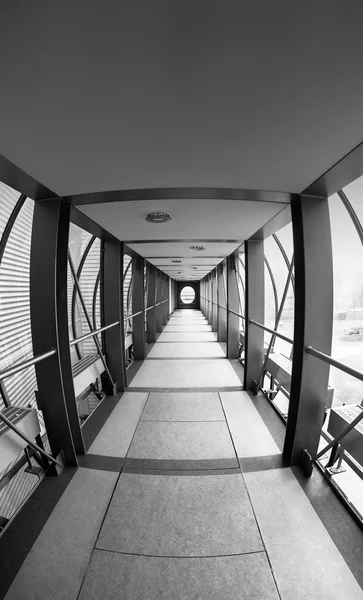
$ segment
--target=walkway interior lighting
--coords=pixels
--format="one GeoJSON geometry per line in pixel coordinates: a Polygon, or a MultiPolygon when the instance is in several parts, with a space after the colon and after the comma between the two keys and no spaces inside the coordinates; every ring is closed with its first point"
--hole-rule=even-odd
{"type": "Polygon", "coordinates": [[[146,216],[145,220],[148,222],[157,223],[162,223],[166,222],[171,221],[171,215],[167,213],[161,212],[153,212],[155,213],[150,213],[146,216]]]}

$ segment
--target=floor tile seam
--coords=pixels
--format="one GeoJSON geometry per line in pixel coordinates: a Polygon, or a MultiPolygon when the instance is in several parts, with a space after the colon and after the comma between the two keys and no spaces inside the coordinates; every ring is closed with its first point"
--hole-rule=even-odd
{"type": "Polygon", "coordinates": [[[193,362],[197,360],[222,360],[226,358],[225,356],[213,357],[207,356],[203,357],[197,356],[199,357],[169,357],[171,356],[165,357],[152,357],[148,356],[146,360],[173,360],[171,361],[193,360],[193,362]]]}
{"type": "Polygon", "coordinates": [[[272,564],[267,549],[257,517],[252,501],[250,493],[245,479],[244,474],[240,460],[238,456],[237,452],[232,435],[227,418],[220,393],[219,392],[219,397],[220,401],[225,417],[228,429],[235,452],[243,480],[250,505],[255,521],[266,556],[270,569],[271,573],[279,599],[282,600],[282,597],[280,593],[272,564]]]}
{"type": "Polygon", "coordinates": [[[224,361],[228,360],[227,357],[223,356],[213,357],[208,356],[204,357],[197,356],[193,357],[148,357],[144,360],[163,360],[170,361],[170,360],[174,361],[178,360],[179,361],[192,361],[193,363],[197,361],[213,360],[218,361],[222,360],[224,361]]]}
{"type": "Polygon", "coordinates": [[[239,392],[243,391],[242,385],[235,385],[231,386],[226,386],[222,388],[217,386],[211,387],[202,386],[196,387],[170,387],[172,386],[154,387],[149,386],[147,387],[134,387],[128,388],[128,391],[133,392],[158,393],[175,393],[179,392],[184,393],[189,393],[191,394],[201,392],[239,392]]]}
{"type": "Polygon", "coordinates": [[[101,531],[103,526],[115,493],[115,491],[123,471],[125,465],[126,459],[127,454],[130,448],[132,442],[134,438],[137,427],[139,423],[149,397],[150,393],[147,393],[147,395],[144,406],[139,419],[127,451],[120,471],[117,477],[111,493],[110,498],[108,502],[99,528],[97,533],[95,537],[95,541],[89,557],[87,563],[82,579],[77,595],[77,600],[78,600],[86,577],[91,559],[94,551],[101,531]]]}
{"type": "Polygon", "coordinates": [[[193,343],[197,344],[206,343],[220,343],[216,340],[188,340],[190,341],[182,340],[159,340],[155,343],[165,344],[166,343],[171,344],[169,343],[181,344],[185,343],[189,344],[193,343]]]}
{"type": "Polygon", "coordinates": [[[219,468],[191,469],[187,468],[183,469],[172,469],[142,468],[137,468],[127,467],[123,469],[123,474],[134,475],[156,476],[171,477],[199,477],[216,476],[239,475],[241,474],[238,466],[234,467],[219,468]]]}
{"type": "Polygon", "coordinates": [[[187,420],[181,420],[149,419],[141,419],[140,423],[141,422],[146,423],[197,423],[224,423],[226,419],[213,419],[205,420],[207,419],[199,420],[193,420],[195,419],[187,420]]]}
{"type": "Polygon", "coordinates": [[[142,557],[149,558],[172,559],[184,559],[188,560],[199,559],[222,558],[235,557],[250,555],[261,554],[266,554],[265,550],[259,550],[247,552],[235,553],[224,554],[206,555],[185,555],[181,556],[169,555],[158,555],[141,553],[125,552],[109,549],[95,547],[94,550],[102,552],[110,553],[120,555],[142,557]]]}

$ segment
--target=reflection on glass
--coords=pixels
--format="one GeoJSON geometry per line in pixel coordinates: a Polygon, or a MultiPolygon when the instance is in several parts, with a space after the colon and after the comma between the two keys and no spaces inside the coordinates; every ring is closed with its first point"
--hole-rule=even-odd
{"type": "Polygon", "coordinates": [[[182,290],[180,294],[180,297],[183,304],[192,304],[195,298],[195,293],[194,289],[190,286],[185,286],[182,290]]]}

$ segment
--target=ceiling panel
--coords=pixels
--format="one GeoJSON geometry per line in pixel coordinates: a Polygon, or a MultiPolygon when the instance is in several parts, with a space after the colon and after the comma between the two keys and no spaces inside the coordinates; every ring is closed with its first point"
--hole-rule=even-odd
{"type": "Polygon", "coordinates": [[[166,257],[173,258],[194,258],[197,262],[201,254],[204,257],[220,257],[222,259],[232,253],[235,249],[239,247],[240,243],[220,243],[216,242],[199,242],[204,245],[205,250],[200,252],[190,250],[190,244],[184,242],[154,243],[151,242],[145,243],[130,244],[130,248],[146,258],[166,257]]]}
{"type": "Polygon", "coordinates": [[[242,241],[250,237],[275,215],[285,208],[285,204],[266,202],[258,202],[225,200],[186,199],[182,200],[158,200],[123,202],[115,202],[86,205],[77,208],[119,239],[124,241],[165,240],[198,240],[203,238],[207,240],[220,239],[242,241]],[[172,220],[165,223],[150,223],[145,220],[146,216],[153,212],[163,212],[171,215],[172,220]]]}
{"type": "Polygon", "coordinates": [[[223,2],[219,0],[203,0],[184,2],[169,0],[106,3],[93,0],[89,3],[26,3],[8,2],[0,21],[0,54],[2,58],[0,111],[1,154],[61,196],[107,190],[159,187],[228,187],[301,192],[363,140],[363,79],[360,75],[363,50],[363,1],[333,2],[274,0],[223,2]]]}
{"type": "Polygon", "coordinates": [[[210,267],[211,266],[213,267],[217,264],[223,260],[223,257],[204,257],[199,255],[196,257],[190,256],[184,257],[181,259],[163,258],[165,257],[157,258],[149,258],[149,262],[156,266],[160,268],[164,266],[172,266],[177,268],[180,263],[173,263],[173,260],[182,260],[182,265],[193,265],[210,267]]]}

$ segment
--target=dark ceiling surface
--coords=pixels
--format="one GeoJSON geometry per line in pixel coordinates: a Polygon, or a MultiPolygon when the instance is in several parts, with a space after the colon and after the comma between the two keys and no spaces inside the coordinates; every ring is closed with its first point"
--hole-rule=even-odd
{"type": "Polygon", "coordinates": [[[363,79],[361,75],[363,50],[363,1],[306,0],[294,3],[290,0],[182,0],[142,0],[89,2],[6,2],[1,5],[0,34],[0,61],[1,83],[0,108],[0,153],[60,196],[110,190],[161,187],[218,187],[301,192],[363,140],[363,79]]]}

